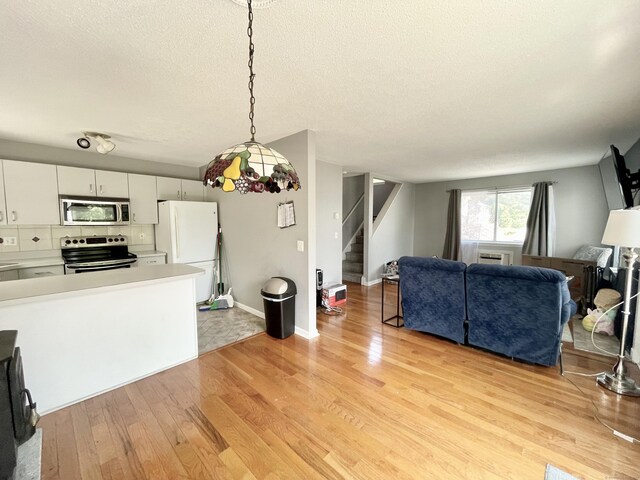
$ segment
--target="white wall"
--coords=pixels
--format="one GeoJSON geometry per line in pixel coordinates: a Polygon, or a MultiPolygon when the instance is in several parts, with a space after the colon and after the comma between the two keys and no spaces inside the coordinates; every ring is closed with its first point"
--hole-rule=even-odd
{"type": "Polygon", "coordinates": [[[33,162],[98,169],[113,171],[174,177],[188,179],[201,179],[198,167],[191,167],[165,163],[159,163],[131,158],[118,156],[117,148],[111,153],[107,155],[96,153],[94,149],[82,150],[78,148],[68,149],[13,141],[0,139],[0,158],[4,159],[33,162]]]}
{"type": "Polygon", "coordinates": [[[404,255],[412,255],[414,250],[414,221],[415,185],[408,183],[397,184],[394,191],[390,195],[377,217],[375,224],[371,222],[373,207],[373,187],[371,175],[365,175],[365,211],[368,218],[365,221],[365,260],[364,271],[365,281],[370,284],[379,280],[384,264],[391,260],[395,260],[404,255]]]}
{"type": "Polygon", "coordinates": [[[342,206],[343,218],[348,214],[362,194],[364,193],[364,175],[357,175],[355,176],[344,176],[342,182],[343,182],[342,197],[342,206]]]}
{"type": "Polygon", "coordinates": [[[341,283],[342,275],[342,214],[342,167],[318,161],[316,165],[316,243],[317,247],[316,256],[316,267],[323,270],[325,284],[341,283]]]}
{"type": "Polygon", "coordinates": [[[626,165],[627,163],[627,168],[633,173],[640,171],[640,139],[624,154],[625,160],[626,165]]]}
{"type": "Polygon", "coordinates": [[[268,144],[285,156],[295,168],[299,176],[302,188],[297,191],[284,191],[279,194],[264,193],[260,194],[250,193],[243,195],[236,192],[226,193],[219,189],[207,188],[207,199],[217,201],[219,206],[219,219],[222,229],[224,247],[226,251],[234,297],[237,301],[259,312],[264,311],[260,290],[268,279],[275,276],[287,277],[295,282],[298,293],[296,297],[296,332],[306,336],[317,335],[315,316],[315,288],[316,234],[315,229],[316,185],[315,132],[306,130],[268,144]],[[277,228],[277,204],[290,200],[294,202],[296,225],[283,229],[277,228]],[[297,240],[304,241],[304,252],[297,251],[297,240]]]}
{"type": "MultiPolygon", "coordinates": [[[[599,171],[597,165],[583,167],[455,181],[421,184],[416,187],[414,255],[419,256],[442,255],[447,221],[448,195],[447,190],[455,188],[466,189],[531,185],[535,182],[544,181],[556,181],[554,188],[557,226],[556,257],[571,257],[582,244],[601,245],[601,240],[608,215],[608,210],[599,171]]],[[[520,263],[519,248],[518,253],[514,263],[520,263]]],[[[494,249],[505,250],[500,245],[494,249]]]]}

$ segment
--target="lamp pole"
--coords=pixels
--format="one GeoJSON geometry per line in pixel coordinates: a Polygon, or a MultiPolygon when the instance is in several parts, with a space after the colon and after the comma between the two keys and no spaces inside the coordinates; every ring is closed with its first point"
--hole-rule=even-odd
{"type": "Polygon", "coordinates": [[[626,280],[624,292],[623,318],[618,359],[611,372],[605,373],[597,377],[597,383],[603,387],[618,394],[632,396],[640,396],[640,389],[633,380],[627,376],[627,370],[624,364],[624,356],[629,317],[630,313],[631,294],[631,290],[633,279],[633,267],[638,256],[633,249],[629,248],[623,255],[626,265],[626,280]]]}

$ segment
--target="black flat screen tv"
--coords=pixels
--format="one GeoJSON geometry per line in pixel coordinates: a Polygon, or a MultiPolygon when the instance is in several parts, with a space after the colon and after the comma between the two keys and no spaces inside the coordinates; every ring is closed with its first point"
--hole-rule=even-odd
{"type": "Polygon", "coordinates": [[[617,147],[610,145],[610,155],[605,154],[599,165],[602,181],[609,210],[630,208],[634,206],[634,195],[640,188],[640,170],[636,173],[631,173],[627,167],[625,160],[617,147]]]}

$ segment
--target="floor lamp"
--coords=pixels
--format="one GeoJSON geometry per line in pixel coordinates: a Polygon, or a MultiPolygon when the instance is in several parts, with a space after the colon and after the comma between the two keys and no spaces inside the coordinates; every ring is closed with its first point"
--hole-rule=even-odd
{"type": "Polygon", "coordinates": [[[626,265],[626,280],[625,284],[622,327],[618,359],[611,372],[605,373],[597,377],[597,384],[620,395],[640,396],[640,389],[632,379],[628,377],[624,361],[624,355],[630,310],[630,302],[634,263],[638,257],[633,248],[640,247],[640,210],[611,210],[602,240],[602,244],[624,247],[628,248],[623,254],[626,265]]]}

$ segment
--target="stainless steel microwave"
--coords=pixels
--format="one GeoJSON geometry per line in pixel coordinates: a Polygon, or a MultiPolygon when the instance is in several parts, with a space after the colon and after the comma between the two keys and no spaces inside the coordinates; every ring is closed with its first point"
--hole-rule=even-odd
{"type": "Polygon", "coordinates": [[[78,197],[70,197],[60,196],[61,225],[130,225],[129,217],[130,205],[128,199],[114,198],[78,197]]]}

